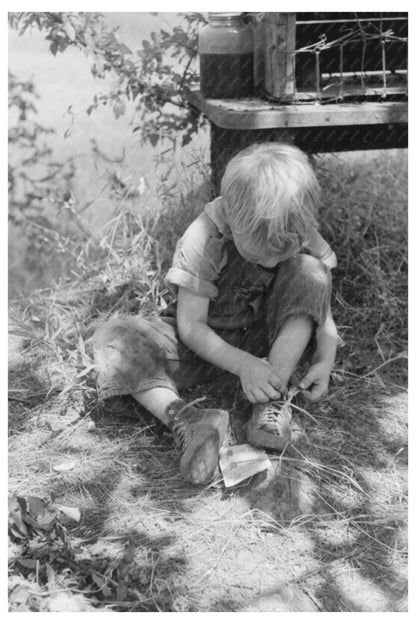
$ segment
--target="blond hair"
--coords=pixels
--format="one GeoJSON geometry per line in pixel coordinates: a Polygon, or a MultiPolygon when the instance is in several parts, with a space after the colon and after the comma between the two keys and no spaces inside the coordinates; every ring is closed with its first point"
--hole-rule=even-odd
{"type": "Polygon", "coordinates": [[[272,142],[261,144],[255,144],[240,152],[228,163],[221,183],[221,193],[232,231],[237,234],[249,234],[251,240],[261,245],[266,243],[280,250],[300,247],[307,238],[311,230],[317,227],[315,213],[320,197],[320,188],[308,157],[298,147],[272,142]]]}

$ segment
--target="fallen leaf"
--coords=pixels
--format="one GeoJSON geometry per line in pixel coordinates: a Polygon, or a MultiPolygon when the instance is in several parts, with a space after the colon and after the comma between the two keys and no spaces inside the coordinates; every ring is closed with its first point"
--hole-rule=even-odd
{"type": "Polygon", "coordinates": [[[60,464],[53,466],[53,469],[58,472],[63,472],[72,470],[75,466],[76,465],[74,461],[70,461],[68,462],[64,462],[60,464]]]}
{"type": "Polygon", "coordinates": [[[116,597],[117,601],[121,602],[126,598],[127,594],[127,587],[123,584],[118,584],[116,588],[116,597]]]}
{"type": "Polygon", "coordinates": [[[35,570],[37,566],[36,560],[32,559],[24,558],[20,558],[17,560],[19,563],[19,564],[26,568],[35,570]]]}
{"type": "Polygon", "coordinates": [[[9,530],[10,534],[16,539],[21,539],[28,535],[28,532],[26,528],[20,531],[14,527],[13,526],[9,528],[9,530]]]}
{"type": "Polygon", "coordinates": [[[95,611],[95,609],[90,602],[85,596],[72,594],[63,591],[47,599],[48,611],[55,612],[74,612],[95,611]]]}
{"type": "Polygon", "coordinates": [[[91,576],[95,584],[97,585],[98,589],[101,589],[102,587],[105,583],[105,579],[102,579],[102,577],[98,575],[93,571],[91,572],[91,576]]]}
{"type": "Polygon", "coordinates": [[[44,512],[37,517],[37,527],[42,528],[46,528],[50,526],[56,519],[58,512],[57,508],[51,505],[47,508],[45,508],[44,512]]]}
{"type": "Polygon", "coordinates": [[[48,583],[48,588],[49,592],[53,591],[55,589],[56,583],[55,578],[55,574],[54,570],[51,565],[47,562],[46,563],[46,568],[48,583]]]}
{"type": "MultiPolygon", "coordinates": [[[[28,535],[28,530],[22,516],[22,507],[17,499],[15,499],[16,504],[9,504],[9,530],[13,536],[19,538],[28,535]]],[[[25,503],[24,510],[26,507],[25,503]]]]}
{"type": "Polygon", "coordinates": [[[9,599],[12,603],[22,604],[25,603],[28,597],[29,593],[29,588],[25,585],[18,585],[12,592],[9,599]]]}
{"type": "Polygon", "coordinates": [[[38,497],[32,496],[28,496],[27,499],[28,504],[31,515],[36,516],[44,512],[45,508],[46,508],[46,504],[44,500],[38,497]]]}
{"type": "Polygon", "coordinates": [[[110,588],[106,585],[104,585],[101,589],[101,591],[104,597],[107,598],[111,598],[113,594],[113,593],[110,588]]]}
{"type": "Polygon", "coordinates": [[[68,507],[60,505],[59,504],[58,508],[64,515],[71,519],[77,521],[75,522],[79,522],[81,518],[81,513],[79,509],[74,507],[68,507]]]}
{"type": "Polygon", "coordinates": [[[8,547],[8,559],[9,561],[14,559],[22,555],[23,553],[23,547],[21,544],[11,543],[8,547]]]}

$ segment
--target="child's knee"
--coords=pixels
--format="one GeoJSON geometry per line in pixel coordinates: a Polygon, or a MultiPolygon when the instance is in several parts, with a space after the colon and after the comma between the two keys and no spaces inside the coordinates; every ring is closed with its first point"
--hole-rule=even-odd
{"type": "Polygon", "coordinates": [[[331,282],[331,275],[327,266],[318,259],[308,254],[301,253],[286,261],[287,263],[285,270],[297,276],[305,276],[309,281],[312,280],[321,284],[330,286],[331,282]]]}
{"type": "Polygon", "coordinates": [[[140,354],[144,355],[149,350],[153,352],[160,350],[153,338],[151,328],[151,324],[143,317],[133,317],[128,319],[111,319],[103,323],[95,332],[93,338],[93,342],[95,353],[110,349],[118,352],[122,354],[133,353],[137,356],[140,354]]]}

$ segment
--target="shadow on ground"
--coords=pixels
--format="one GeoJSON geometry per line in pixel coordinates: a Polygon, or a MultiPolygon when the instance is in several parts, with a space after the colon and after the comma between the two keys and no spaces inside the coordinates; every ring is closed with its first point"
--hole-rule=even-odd
{"type": "MultiPolygon", "coordinates": [[[[318,406],[302,405],[316,420],[299,412],[298,418],[306,434],[282,455],[271,456],[273,469],[234,488],[224,489],[221,482],[205,489],[185,485],[178,473],[178,459],[170,432],[128,397],[114,399],[102,405],[83,405],[78,419],[61,432],[62,412],[36,402],[20,420],[10,413],[15,435],[25,435],[34,460],[27,457],[28,466],[46,466],[68,458],[76,464],[76,470],[62,474],[50,471],[37,486],[40,495],[51,492],[56,500],[81,508],[83,519],[72,535],[83,545],[73,577],[95,606],[125,611],[405,611],[406,578],[405,565],[406,531],[406,392],[397,384],[405,374],[399,361],[387,384],[372,376],[347,375],[334,381],[328,398],[318,406]],[[39,428],[39,414],[50,411],[48,429],[39,428]]],[[[250,408],[231,375],[223,375],[215,382],[186,391],[187,400],[207,396],[202,405],[213,405],[229,410],[236,444],[245,442],[244,427],[250,408]]],[[[33,366],[17,368],[21,379],[33,374],[33,366]]]]}

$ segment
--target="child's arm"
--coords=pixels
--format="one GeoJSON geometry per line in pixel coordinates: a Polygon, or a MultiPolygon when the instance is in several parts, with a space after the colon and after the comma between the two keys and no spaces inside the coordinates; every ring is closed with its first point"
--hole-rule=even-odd
{"type": "Polygon", "coordinates": [[[310,368],[305,376],[298,385],[303,391],[303,395],[308,399],[312,401],[317,401],[325,395],[328,389],[330,375],[335,361],[337,342],[337,330],[332,315],[331,307],[329,308],[326,319],[321,327],[316,332],[317,345],[316,350],[313,356],[310,368]]]}
{"type": "Polygon", "coordinates": [[[337,259],[335,254],[325,239],[320,234],[317,230],[312,230],[308,239],[304,245],[304,251],[320,260],[331,269],[337,268],[337,259]]]}
{"type": "Polygon", "coordinates": [[[256,403],[280,398],[280,391],[285,391],[280,380],[269,363],[227,343],[207,325],[209,298],[199,296],[180,286],[178,292],[177,320],[179,335],[185,345],[203,359],[221,368],[239,376],[243,390],[249,401],[256,403]]]}

